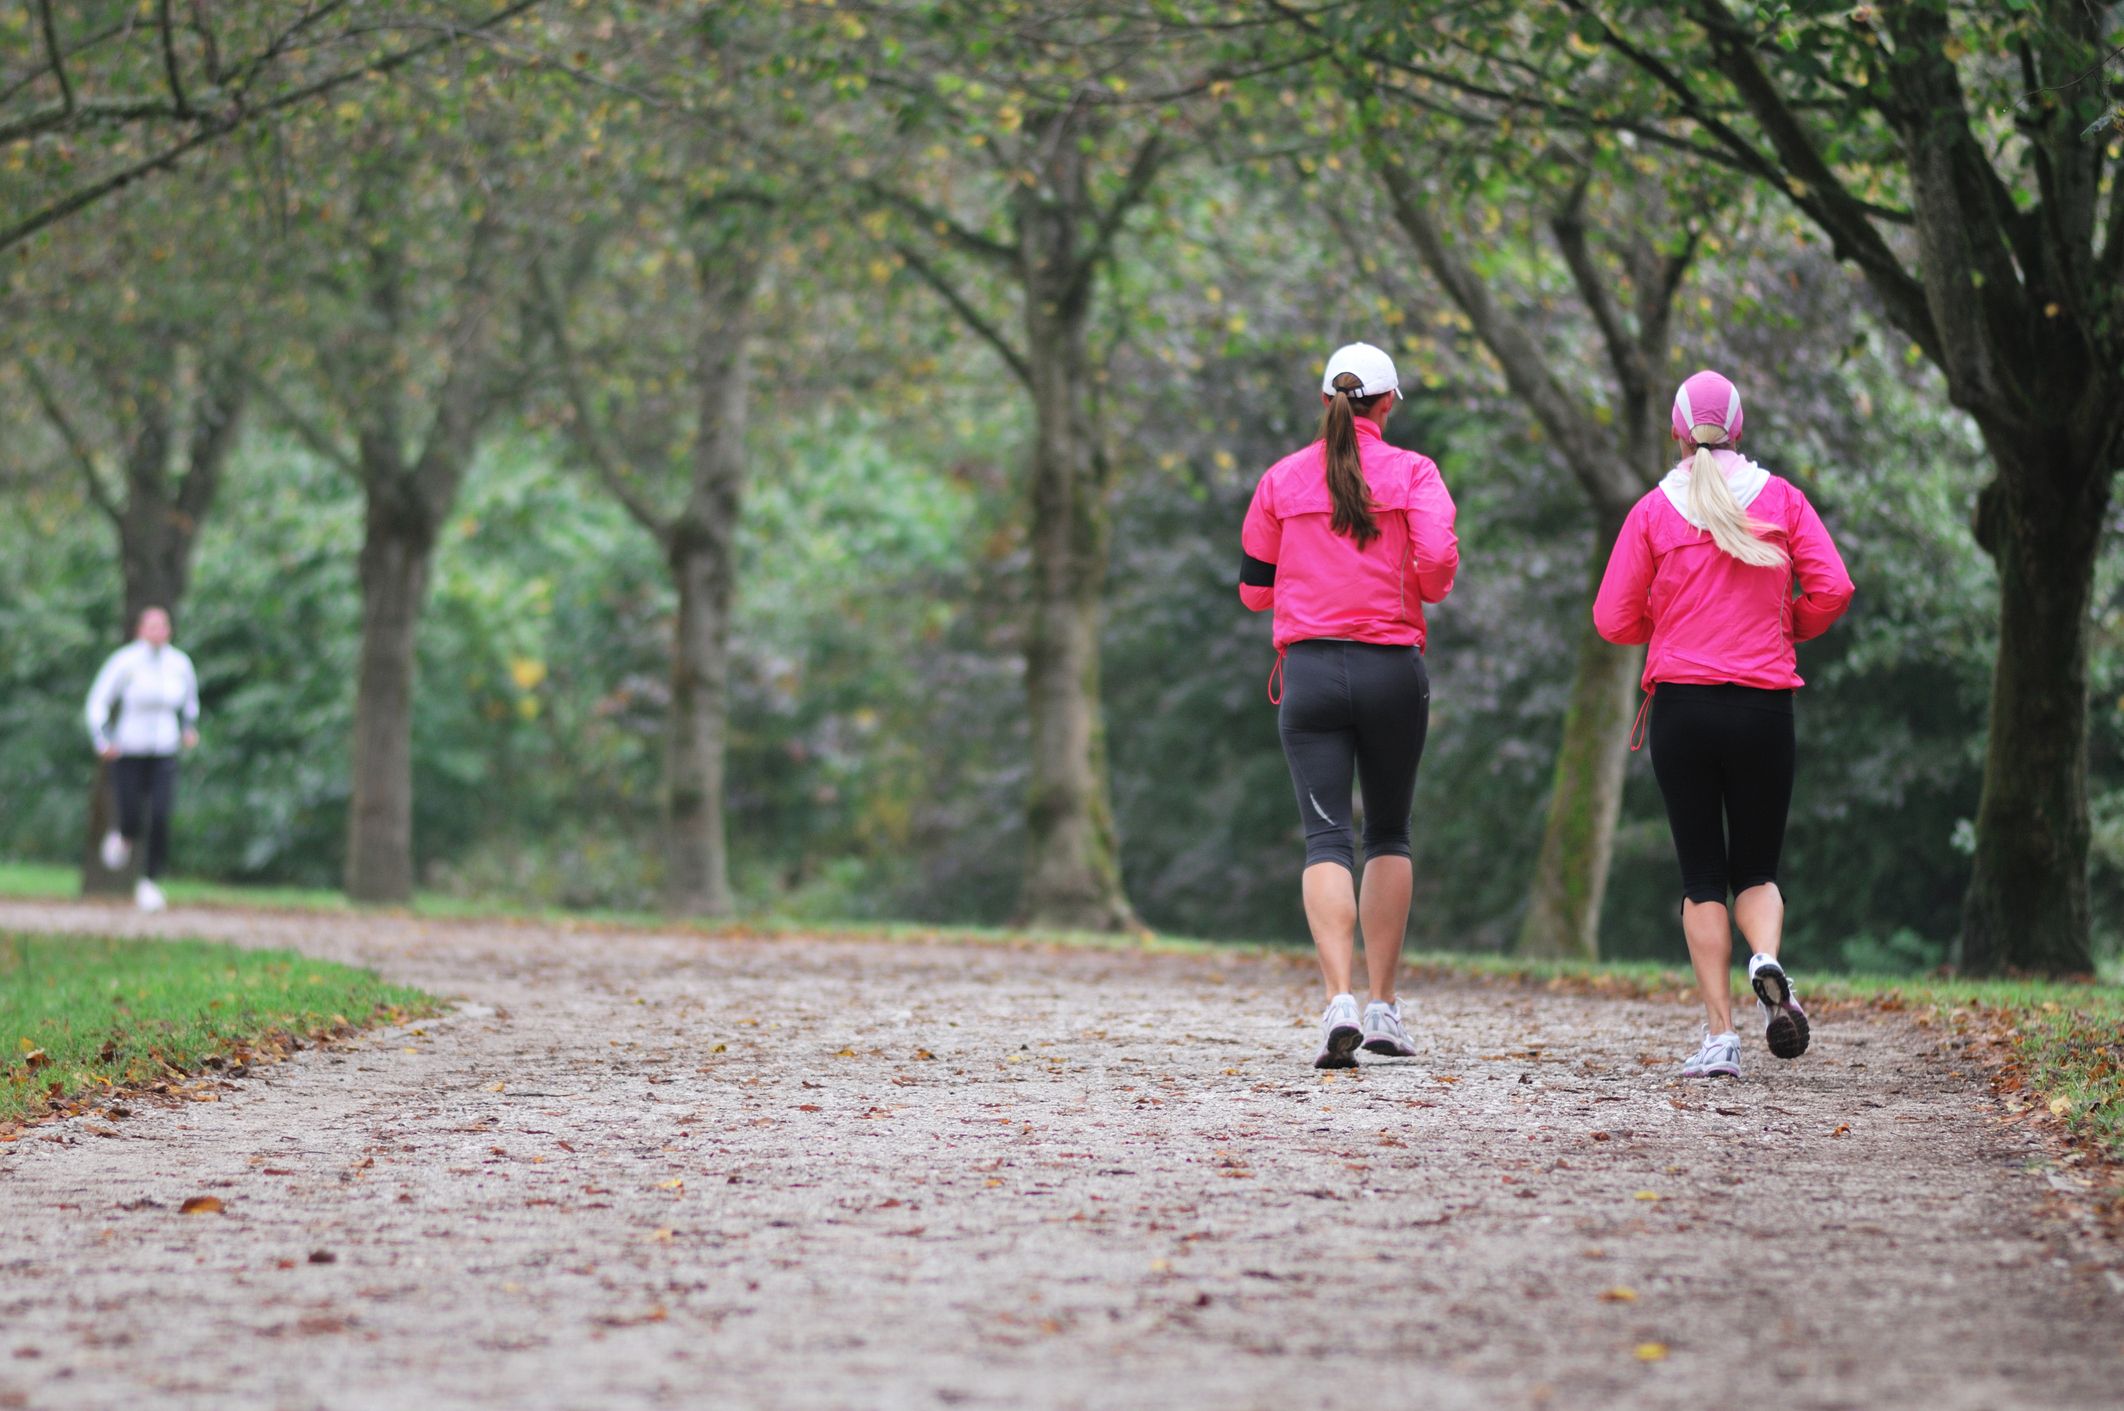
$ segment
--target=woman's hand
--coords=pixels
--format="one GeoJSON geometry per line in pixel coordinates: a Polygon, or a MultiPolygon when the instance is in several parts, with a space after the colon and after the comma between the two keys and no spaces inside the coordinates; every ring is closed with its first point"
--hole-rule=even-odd
{"type": "Polygon", "coordinates": [[[193,728],[188,728],[183,731],[182,738],[183,749],[190,750],[196,748],[199,742],[199,735],[197,730],[193,728]]]}
{"type": "Polygon", "coordinates": [[[99,758],[108,762],[116,762],[120,757],[120,751],[116,743],[104,745],[98,752],[99,758]]]}

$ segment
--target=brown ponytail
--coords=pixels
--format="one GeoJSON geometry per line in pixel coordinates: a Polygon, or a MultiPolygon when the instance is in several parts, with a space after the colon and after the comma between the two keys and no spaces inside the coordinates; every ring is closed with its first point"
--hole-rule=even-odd
{"type": "Polygon", "coordinates": [[[1335,390],[1324,410],[1319,433],[1325,448],[1326,480],[1334,507],[1331,523],[1334,532],[1352,537],[1361,549],[1381,533],[1371,515],[1369,489],[1363,473],[1354,422],[1356,414],[1369,410],[1383,393],[1366,398],[1354,395],[1363,383],[1355,374],[1344,372],[1334,379],[1335,390]]]}

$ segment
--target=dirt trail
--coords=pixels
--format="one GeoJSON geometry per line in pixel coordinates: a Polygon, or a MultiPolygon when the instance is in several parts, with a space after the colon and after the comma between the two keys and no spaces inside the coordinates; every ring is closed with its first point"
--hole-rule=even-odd
{"type": "Polygon", "coordinates": [[[1680,1006],[1453,985],[1421,995],[1420,1057],[1325,1080],[1311,1070],[1311,973],[1284,961],[788,940],[749,942],[382,919],[198,912],[154,918],[76,905],[0,904],[0,928],[211,935],[355,961],[466,1002],[452,1017],[293,1060],[203,1102],[54,1125],[0,1150],[0,1407],[370,1407],[1183,1408],[1433,1407],[2115,1408],[2124,1371],[2124,1295],[2052,1216],[2043,1154],[1922,1031],[1892,1018],[1827,1018],[1807,1059],[1776,1066],[1751,1035],[1741,1083],[1687,1088],[1670,1079],[1691,1025],[1680,1006]],[[226,1215],[179,1216],[194,1194],[219,1195],[226,1215]]]}

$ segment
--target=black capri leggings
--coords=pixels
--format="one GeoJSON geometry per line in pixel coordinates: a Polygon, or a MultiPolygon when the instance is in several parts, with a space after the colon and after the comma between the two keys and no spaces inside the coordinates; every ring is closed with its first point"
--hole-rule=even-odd
{"type": "Polygon", "coordinates": [[[1687,900],[1725,903],[1730,895],[1776,880],[1794,779],[1796,750],[1792,691],[1726,685],[1659,684],[1654,692],[1649,737],[1655,775],[1664,798],[1687,900]]]}
{"type": "Polygon", "coordinates": [[[118,831],[129,843],[138,844],[145,835],[146,845],[140,875],[153,880],[162,874],[168,855],[178,762],[175,756],[127,756],[120,757],[111,768],[117,803],[118,831]]]}
{"type": "Polygon", "coordinates": [[[1366,858],[1410,855],[1410,812],[1417,770],[1427,735],[1430,684],[1417,647],[1332,640],[1292,642],[1285,653],[1279,726],[1306,838],[1306,865],[1332,861],[1355,870],[1351,836],[1353,771],[1361,783],[1366,813],[1363,841],[1366,858]]]}

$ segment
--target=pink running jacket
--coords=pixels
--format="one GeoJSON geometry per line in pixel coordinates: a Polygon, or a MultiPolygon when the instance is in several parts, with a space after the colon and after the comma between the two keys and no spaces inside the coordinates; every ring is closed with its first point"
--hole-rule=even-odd
{"type": "Polygon", "coordinates": [[[1735,684],[1766,689],[1796,688],[1804,683],[1796,671],[1795,644],[1821,635],[1846,611],[1855,590],[1842,559],[1814,508],[1795,486],[1728,451],[1716,454],[1731,481],[1750,472],[1763,478],[1744,506],[1750,518],[1771,527],[1763,537],[1788,549],[1790,569],[1749,566],[1727,554],[1680,512],[1669,489],[1687,484],[1679,474],[1647,493],[1631,510],[1618,536],[1592,611],[1596,628],[1606,640],[1620,644],[1650,643],[1641,682],[1648,691],[1658,683],[1735,684]]]}
{"type": "Polygon", "coordinates": [[[1361,462],[1380,534],[1365,547],[1331,529],[1333,503],[1326,482],[1324,442],[1319,441],[1278,461],[1263,475],[1243,523],[1240,598],[1253,611],[1274,610],[1273,641],[1279,653],[1292,641],[1336,639],[1424,648],[1427,628],[1421,604],[1441,602],[1452,588],[1459,561],[1454,504],[1432,460],[1387,444],[1372,420],[1359,416],[1355,423],[1361,462]]]}

